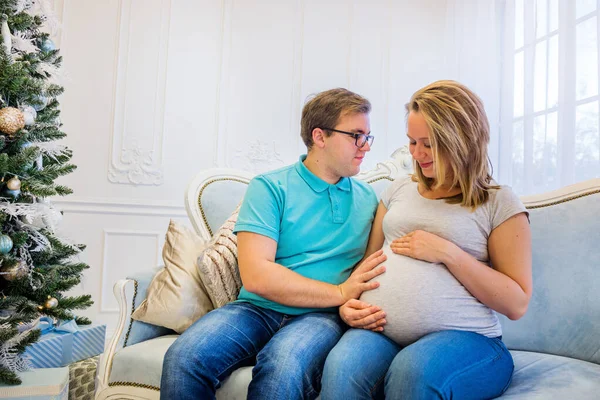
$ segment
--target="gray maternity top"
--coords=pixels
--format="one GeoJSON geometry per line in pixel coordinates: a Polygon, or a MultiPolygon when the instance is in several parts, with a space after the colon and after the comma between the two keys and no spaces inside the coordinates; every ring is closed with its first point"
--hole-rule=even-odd
{"type": "Polygon", "coordinates": [[[389,246],[393,240],[415,230],[422,230],[435,234],[452,242],[489,267],[488,240],[491,231],[511,217],[527,210],[509,187],[503,186],[498,190],[492,190],[488,201],[474,211],[459,204],[448,204],[442,199],[434,200],[425,198],[418,193],[417,184],[408,177],[403,177],[394,181],[384,192],[381,200],[388,211],[383,220],[383,230],[385,237],[383,249],[387,256],[385,273],[375,278],[380,284],[379,288],[363,293],[361,300],[381,307],[387,314],[384,334],[403,346],[407,346],[429,333],[444,330],[463,330],[475,332],[490,337],[496,337],[502,334],[499,321],[494,311],[477,300],[452,274],[444,264],[427,262],[392,253],[389,246]]]}

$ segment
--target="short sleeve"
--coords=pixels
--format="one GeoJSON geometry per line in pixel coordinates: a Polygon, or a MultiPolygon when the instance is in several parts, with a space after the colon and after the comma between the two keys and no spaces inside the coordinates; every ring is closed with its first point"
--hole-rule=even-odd
{"type": "Polygon", "coordinates": [[[411,176],[407,176],[405,177],[400,177],[396,179],[383,191],[380,199],[383,205],[389,210],[391,204],[390,204],[396,193],[407,183],[411,181],[411,176]]]}
{"type": "Polygon", "coordinates": [[[236,234],[241,231],[256,233],[271,238],[277,242],[279,238],[282,208],[282,196],[279,188],[269,181],[263,176],[258,176],[251,180],[246,191],[234,230],[236,234]]]}
{"type": "Polygon", "coordinates": [[[493,196],[490,200],[492,201],[491,226],[492,230],[496,228],[511,217],[520,213],[524,213],[529,216],[527,210],[521,201],[509,186],[501,186],[501,188],[495,192],[493,196]]]}

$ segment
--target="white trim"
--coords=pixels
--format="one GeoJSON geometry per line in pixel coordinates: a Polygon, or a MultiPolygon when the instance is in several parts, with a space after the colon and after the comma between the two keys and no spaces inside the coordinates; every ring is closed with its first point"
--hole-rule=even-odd
{"type": "Polygon", "coordinates": [[[141,201],[121,199],[117,200],[88,197],[69,196],[68,198],[51,198],[53,204],[63,211],[67,212],[85,214],[103,214],[126,215],[158,216],[173,217],[187,217],[184,205],[169,202],[151,201],[141,201]]]}
{"type": "Polygon", "coordinates": [[[592,193],[596,191],[600,191],[600,178],[596,178],[564,187],[556,190],[540,194],[526,196],[522,196],[521,200],[526,207],[537,207],[550,205],[554,203],[559,203],[567,199],[584,195],[588,193],[592,193]]]}

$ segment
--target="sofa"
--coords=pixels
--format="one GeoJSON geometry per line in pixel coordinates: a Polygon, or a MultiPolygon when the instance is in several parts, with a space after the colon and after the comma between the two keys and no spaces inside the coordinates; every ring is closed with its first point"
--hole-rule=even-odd
{"type": "MultiPolygon", "coordinates": [[[[527,314],[518,321],[511,321],[501,316],[504,340],[513,355],[515,368],[511,385],[501,398],[510,399],[600,399],[600,179],[594,179],[548,193],[521,198],[529,211],[532,234],[534,291],[527,314]]],[[[113,288],[120,310],[117,328],[99,362],[96,380],[96,399],[158,399],[160,395],[160,380],[164,354],[177,337],[175,332],[165,328],[133,320],[131,314],[145,298],[148,286],[157,270],[151,267],[146,272],[118,281],[113,288]]],[[[185,193],[185,203],[190,221],[198,234],[206,239],[223,223],[242,198],[252,173],[227,169],[209,169],[200,173],[192,180],[185,193]]],[[[372,170],[359,174],[358,178],[370,182],[378,196],[395,177],[411,172],[412,164],[407,147],[394,151],[390,160],[380,163],[372,170]]],[[[245,399],[252,368],[246,367],[233,372],[217,392],[217,400],[245,399]]]]}

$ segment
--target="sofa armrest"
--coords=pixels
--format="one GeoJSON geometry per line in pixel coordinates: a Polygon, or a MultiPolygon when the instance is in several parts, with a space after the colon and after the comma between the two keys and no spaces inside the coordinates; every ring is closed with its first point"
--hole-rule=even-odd
{"type": "Polygon", "coordinates": [[[115,355],[119,350],[123,348],[129,330],[132,310],[132,303],[136,289],[136,282],[131,279],[123,279],[118,281],[113,288],[113,292],[117,300],[119,308],[119,315],[117,327],[98,363],[98,371],[96,377],[96,387],[98,392],[108,387],[109,380],[112,367],[112,363],[115,355]]]}
{"type": "Polygon", "coordinates": [[[146,297],[148,288],[154,276],[162,266],[161,267],[140,273],[128,278],[117,281],[113,288],[113,292],[117,301],[119,309],[119,315],[117,327],[107,347],[99,360],[96,387],[101,390],[108,386],[113,360],[116,353],[124,347],[165,335],[176,333],[170,329],[134,320],[131,317],[132,313],[143,301],[146,297]]]}

